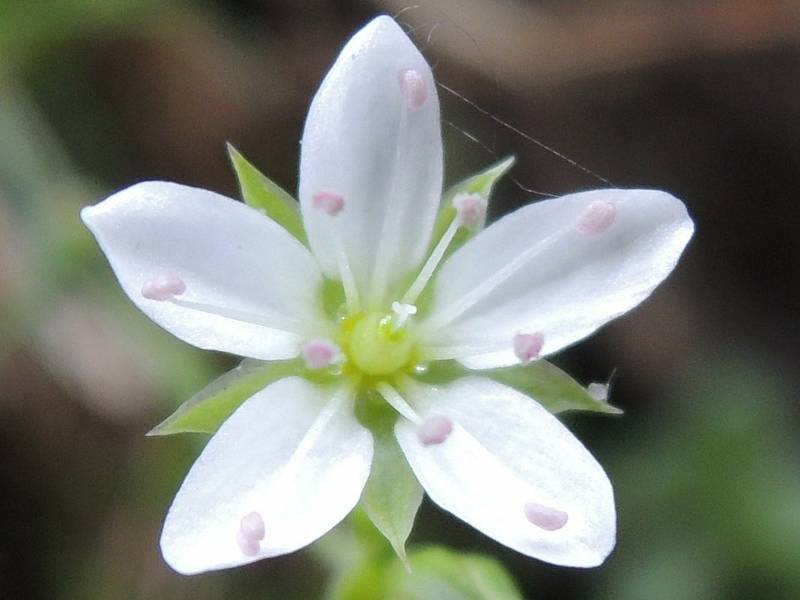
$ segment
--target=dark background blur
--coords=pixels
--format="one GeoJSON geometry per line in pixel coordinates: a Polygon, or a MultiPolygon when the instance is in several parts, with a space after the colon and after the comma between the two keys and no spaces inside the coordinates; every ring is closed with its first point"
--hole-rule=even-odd
{"type": "MultiPolygon", "coordinates": [[[[229,140],[274,180],[294,190],[303,117],[317,85],[347,38],[378,12],[399,13],[443,82],[489,111],[620,186],[665,188],[686,201],[698,230],[674,275],[643,306],[556,360],[584,383],[604,380],[616,369],[611,401],[627,410],[623,418],[570,415],[566,421],[606,467],[615,486],[619,512],[619,547],[603,567],[585,571],[548,566],[501,547],[425,502],[411,541],[493,554],[509,569],[528,598],[681,599],[800,598],[800,428],[798,424],[800,309],[800,4],[795,0],[488,1],[307,1],[0,0],[0,598],[322,598],[342,558],[347,524],[306,551],[235,570],[185,579],[167,569],[156,545],[161,523],[172,496],[204,440],[199,437],[145,438],[144,433],[231,363],[231,358],[193,350],[153,326],[124,299],[99,251],[78,218],[78,209],[141,179],[169,179],[237,196],[236,184],[223,145],[229,140]]],[[[494,196],[493,209],[498,215],[537,198],[522,187],[556,194],[604,185],[441,90],[448,183],[511,153],[519,163],[494,196]]]]}

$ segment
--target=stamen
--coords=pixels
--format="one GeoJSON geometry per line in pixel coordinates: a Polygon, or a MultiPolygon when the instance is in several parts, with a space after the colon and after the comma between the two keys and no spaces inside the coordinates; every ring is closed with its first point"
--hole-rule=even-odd
{"type": "Polygon", "coordinates": [[[358,289],[355,282],[355,279],[342,243],[338,228],[333,228],[331,235],[333,240],[337,264],[342,281],[345,294],[345,298],[349,314],[356,314],[360,309],[360,303],[358,289]]]}
{"type": "Polygon", "coordinates": [[[453,428],[453,424],[450,419],[442,415],[432,414],[427,417],[420,426],[417,433],[419,441],[425,446],[442,444],[452,432],[453,428]]]}
{"type": "Polygon", "coordinates": [[[458,218],[456,218],[451,223],[429,256],[425,264],[408,290],[400,301],[405,304],[414,304],[426,286],[442,259],[446,251],[458,230],[460,225],[458,218]]]}
{"type": "Polygon", "coordinates": [[[461,226],[472,229],[480,227],[484,224],[488,202],[486,198],[478,194],[457,194],[452,202],[457,211],[457,216],[456,218],[461,226]]]}
{"type": "Polygon", "coordinates": [[[568,513],[557,509],[533,502],[530,502],[525,505],[524,510],[527,519],[536,526],[548,531],[555,531],[563,528],[566,524],[569,517],[568,513]]]}
{"type": "Polygon", "coordinates": [[[240,526],[236,534],[236,541],[242,553],[248,556],[254,556],[260,551],[260,541],[265,537],[265,528],[263,520],[258,512],[252,512],[241,518],[240,526]]]}
{"type": "Polygon", "coordinates": [[[609,386],[608,384],[594,382],[587,385],[587,393],[593,398],[601,402],[606,402],[608,398],[609,386]]]}
{"type": "Polygon", "coordinates": [[[412,304],[401,303],[396,301],[394,301],[391,306],[392,310],[395,314],[395,316],[392,320],[392,330],[397,331],[403,327],[409,318],[417,313],[417,307],[412,304]]]}
{"type": "Polygon", "coordinates": [[[331,216],[335,216],[344,208],[345,202],[343,196],[334,192],[326,191],[317,192],[313,197],[313,203],[315,208],[331,216]]]}
{"type": "Polygon", "coordinates": [[[431,253],[417,277],[403,297],[402,302],[412,304],[417,300],[440,263],[460,226],[472,229],[482,226],[485,220],[486,210],[488,203],[487,199],[478,194],[458,194],[452,202],[457,214],[431,253]]]}
{"type": "Polygon", "coordinates": [[[255,540],[249,537],[240,529],[236,533],[236,541],[242,553],[247,556],[253,556],[257,555],[260,549],[260,544],[258,540],[255,540]]]}
{"type": "Polygon", "coordinates": [[[579,217],[576,227],[577,232],[586,235],[598,234],[604,232],[610,228],[615,221],[616,213],[616,207],[614,203],[608,201],[596,200],[587,206],[579,217]]]}
{"type": "Polygon", "coordinates": [[[376,386],[377,390],[392,407],[401,415],[413,423],[418,425],[423,421],[420,417],[401,395],[390,385],[385,382],[379,382],[376,386]]]}
{"type": "Polygon", "coordinates": [[[519,333],[513,339],[513,346],[515,354],[524,364],[538,358],[544,344],[544,336],[541,332],[529,333],[531,334],[519,333]]]}
{"type": "Polygon", "coordinates": [[[159,301],[166,301],[174,296],[183,294],[186,290],[186,284],[177,275],[171,274],[163,274],[148,280],[143,285],[141,291],[142,296],[148,299],[159,301]]]}
{"type": "MultiPolygon", "coordinates": [[[[354,277],[341,240],[339,229],[332,223],[330,229],[337,265],[344,289],[348,309],[351,315],[359,311],[360,305],[358,292],[354,277]]],[[[343,195],[329,191],[320,191],[312,197],[314,208],[332,217],[336,216],[344,209],[345,201],[343,195]]]]}
{"type": "Polygon", "coordinates": [[[205,313],[214,315],[245,323],[297,334],[303,331],[304,327],[299,321],[262,308],[258,314],[231,308],[214,306],[209,304],[169,297],[167,301],[175,305],[205,313]]]}
{"type": "Polygon", "coordinates": [[[327,339],[316,339],[308,342],[303,348],[302,353],[306,366],[310,369],[321,369],[341,360],[342,353],[338,345],[327,339]]]}
{"type": "Polygon", "coordinates": [[[167,301],[175,305],[205,313],[223,317],[237,321],[292,333],[296,333],[302,329],[298,321],[264,309],[258,314],[181,299],[175,297],[183,294],[187,288],[185,282],[177,276],[172,274],[165,274],[146,281],[143,285],[141,292],[144,298],[163,302],[167,301]]]}
{"type": "Polygon", "coordinates": [[[240,522],[240,529],[248,538],[259,541],[264,539],[265,535],[265,527],[264,522],[261,516],[258,512],[251,512],[244,516],[240,522]]]}
{"type": "Polygon", "coordinates": [[[427,99],[428,95],[427,83],[423,75],[418,71],[414,69],[403,70],[399,74],[399,81],[401,89],[406,101],[407,106],[410,110],[415,111],[423,107],[427,99]]]}

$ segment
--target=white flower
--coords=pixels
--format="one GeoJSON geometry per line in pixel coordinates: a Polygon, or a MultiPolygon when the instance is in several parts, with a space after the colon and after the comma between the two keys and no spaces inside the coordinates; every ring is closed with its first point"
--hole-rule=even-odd
{"type": "Polygon", "coordinates": [[[333,375],[324,381],[292,376],[269,385],[244,402],[218,430],[190,471],[168,513],[160,542],[164,557],[177,572],[192,573],[234,566],[294,551],[314,541],[341,521],[360,499],[373,459],[373,435],[354,414],[358,391],[374,390],[397,412],[394,434],[416,477],[435,503],[508,547],[554,564],[588,567],[600,564],[614,547],[616,521],[612,487],[604,471],[577,439],[535,400],[479,374],[434,387],[415,378],[415,367],[433,360],[454,359],[472,370],[511,365],[555,353],[642,302],[674,267],[694,228],[681,201],[661,191],[611,189],[579,193],[526,206],[490,225],[448,257],[446,250],[459,229],[479,229],[483,223],[487,198],[460,194],[452,201],[455,217],[439,240],[431,240],[442,188],[442,151],[438,99],[430,67],[395,22],[380,16],[355,35],[342,51],[311,104],[302,143],[299,198],[309,248],[259,211],[212,192],[164,182],[139,183],[82,212],[129,298],[154,321],[191,345],[263,360],[303,357],[308,370],[328,368],[333,375]],[[334,320],[322,308],[321,294],[324,278],[341,281],[346,297],[345,315],[334,320]]]}

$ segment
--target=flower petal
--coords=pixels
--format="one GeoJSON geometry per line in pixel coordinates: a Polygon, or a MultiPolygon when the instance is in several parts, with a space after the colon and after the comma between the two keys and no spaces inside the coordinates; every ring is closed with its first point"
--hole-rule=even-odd
{"type": "Polygon", "coordinates": [[[311,247],[327,276],[339,278],[334,230],[339,238],[360,292],[373,305],[382,301],[387,287],[421,261],[430,237],[441,193],[442,179],[442,149],[438,99],[432,73],[424,58],[398,25],[390,17],[382,16],[373,20],[350,40],[325,78],[310,107],[302,142],[299,194],[302,212],[311,247]],[[344,209],[333,218],[314,207],[314,196],[323,192],[344,197],[344,209]],[[414,72],[413,80],[403,83],[403,73],[414,72]]]}
{"type": "Polygon", "coordinates": [[[161,538],[161,548],[165,559],[176,571],[187,574],[230,567],[294,551],[314,541],[340,522],[356,504],[368,477],[372,454],[372,436],[357,422],[352,409],[352,394],[347,389],[318,386],[299,378],[287,378],[269,386],[244,403],[222,426],[203,451],[180,488],[167,516],[161,538]],[[237,541],[241,518],[255,513],[263,523],[264,535],[250,552],[244,552],[237,541]]]}
{"type": "Polygon", "coordinates": [[[99,204],[83,209],[81,216],[100,244],[125,292],[135,304],[157,323],[181,339],[196,346],[261,359],[287,358],[298,355],[301,338],[310,326],[322,321],[312,301],[320,289],[322,277],[311,254],[285,230],[258,212],[241,203],[209,191],[166,182],[144,182],[120,191],[99,204]],[[142,295],[145,283],[162,276],[178,277],[187,288],[175,301],[147,299],[142,295]]]}
{"type": "Polygon", "coordinates": [[[468,377],[440,389],[414,383],[404,390],[407,398],[422,415],[438,414],[453,422],[452,432],[442,443],[425,445],[420,441],[416,425],[407,420],[398,421],[395,431],[399,442],[421,484],[434,502],[497,541],[527,555],[559,565],[586,567],[601,564],[614,546],[616,522],[612,487],[602,468],[576,438],[560,422],[537,403],[516,391],[483,378],[468,377]],[[545,515],[561,515],[561,520],[535,525],[525,513],[530,506],[539,507],[545,515]]]}
{"type": "Polygon", "coordinates": [[[435,282],[432,306],[423,343],[438,348],[440,358],[456,358],[470,368],[491,368],[520,362],[513,350],[513,337],[520,333],[543,334],[542,357],[586,337],[602,325],[642,302],[674,267],[693,232],[693,224],[681,200],[661,191],[611,189],[577,193],[528,205],[497,221],[456,252],[443,266],[435,282]]]}

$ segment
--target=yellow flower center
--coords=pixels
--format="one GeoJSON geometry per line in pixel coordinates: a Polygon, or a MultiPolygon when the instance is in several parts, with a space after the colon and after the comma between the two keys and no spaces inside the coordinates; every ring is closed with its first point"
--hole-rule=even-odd
{"type": "Polygon", "coordinates": [[[407,326],[396,327],[396,315],[374,312],[347,318],[342,326],[342,345],[353,367],[367,376],[381,376],[390,375],[402,369],[413,366],[414,350],[414,342],[407,326]]]}

